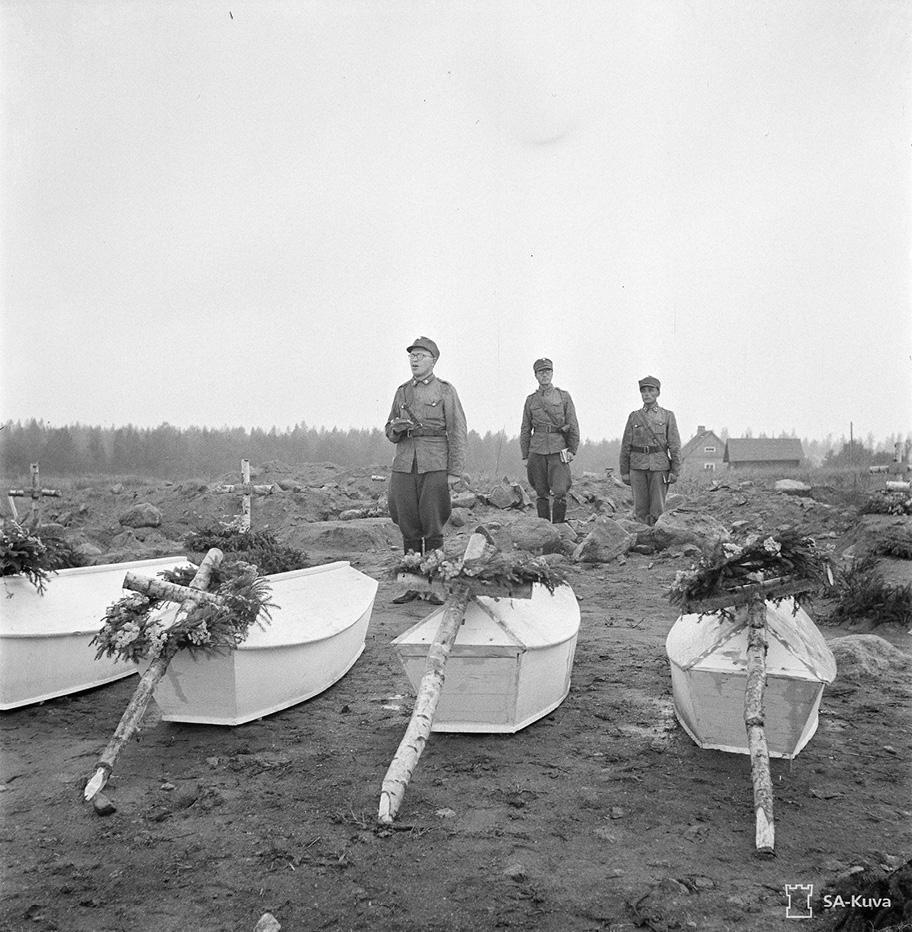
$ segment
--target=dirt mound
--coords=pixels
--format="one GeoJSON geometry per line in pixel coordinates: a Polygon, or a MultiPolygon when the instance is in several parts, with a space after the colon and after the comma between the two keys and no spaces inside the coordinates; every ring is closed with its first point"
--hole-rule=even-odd
{"type": "Polygon", "coordinates": [[[885,673],[895,674],[912,672],[912,657],[895,647],[886,640],[876,635],[863,634],[861,635],[850,635],[830,640],[829,645],[836,659],[839,678],[856,681],[883,677],[885,673]]]}

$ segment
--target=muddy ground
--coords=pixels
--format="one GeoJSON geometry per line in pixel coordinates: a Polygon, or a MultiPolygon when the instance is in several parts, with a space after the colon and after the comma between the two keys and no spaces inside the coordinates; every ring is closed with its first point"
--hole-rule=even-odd
{"type": "MultiPolygon", "coordinates": [[[[621,563],[564,566],[583,613],[569,696],[556,711],[513,736],[431,736],[392,832],[375,827],[380,782],[407,724],[413,695],[389,642],[430,610],[426,603],[390,604],[398,589],[387,575],[398,554],[396,530],[384,518],[320,522],[334,511],[314,505],[318,484],[329,498],[367,499],[381,485],[368,472],[352,476],[322,465],[320,475],[300,476],[303,490],[254,502],[254,521],[307,550],[312,563],[344,559],[381,581],[364,652],[349,674],[322,695],[294,708],[235,729],[163,723],[153,705],[140,738],[122,752],[109,791],[118,811],[103,818],[81,802],[82,787],[135,688],[135,677],[82,694],[0,714],[3,894],[0,929],[75,932],[252,931],[267,911],[289,932],[320,930],[706,930],[795,928],[786,914],[785,884],[814,884],[815,917],[798,928],[830,929],[840,913],[823,909],[819,897],[827,884],[844,885],[858,868],[891,870],[912,856],[909,633],[896,626],[828,625],[823,602],[816,615],[827,640],[862,635],[839,643],[840,676],[823,694],[819,731],[794,762],[773,760],[777,856],[767,861],[755,858],[752,790],[747,757],[699,749],[675,721],[664,640],[677,614],[664,595],[676,572],[692,562],[679,550],[630,555],[621,563]]],[[[46,508],[113,560],[146,556],[140,545],[113,550],[118,515],[132,501],[150,501],[162,509],[161,539],[178,541],[191,528],[230,514],[238,501],[196,486],[149,483],[73,488],[46,508]]],[[[858,522],[858,498],[826,490],[801,500],[758,486],[692,490],[685,502],[730,526],[799,527],[839,551],[850,544],[858,522]]],[[[580,530],[607,496],[624,497],[592,476],[576,487],[594,494],[571,506],[570,521],[580,530]]],[[[507,525],[523,512],[477,506],[469,524],[507,525]]]]}

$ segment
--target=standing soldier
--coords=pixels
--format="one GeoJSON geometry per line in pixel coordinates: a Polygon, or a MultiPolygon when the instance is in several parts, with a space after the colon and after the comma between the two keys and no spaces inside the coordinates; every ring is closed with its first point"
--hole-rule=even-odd
{"type": "Polygon", "coordinates": [[[556,524],[566,521],[566,497],[572,482],[569,464],[576,454],[580,439],[579,428],[573,402],[569,393],[552,385],[553,365],[550,359],[542,358],[534,361],[533,370],[540,387],[526,398],[520,434],[521,457],[527,465],[527,477],[537,496],[537,515],[556,524]],[[553,492],[553,507],[550,499],[553,492]]]}
{"type": "MultiPolygon", "coordinates": [[[[451,513],[450,489],[461,478],[465,468],[467,438],[466,419],[455,388],[449,383],[435,376],[433,370],[439,356],[439,349],[434,341],[422,336],[407,347],[412,377],[397,389],[385,430],[388,439],[396,445],[389,492],[389,508],[391,517],[402,533],[404,550],[422,554],[443,546],[443,528],[451,513]]],[[[400,604],[419,597],[419,592],[409,590],[392,601],[400,604]]],[[[440,598],[428,593],[427,600],[440,605],[440,598]]]]}
{"type": "Polygon", "coordinates": [[[622,481],[632,488],[636,521],[652,526],[664,510],[667,486],[677,481],[681,466],[681,443],[674,413],[659,406],[656,401],[660,391],[660,380],[649,375],[638,382],[643,403],[641,408],[629,413],[621,444],[619,465],[622,481]]]}

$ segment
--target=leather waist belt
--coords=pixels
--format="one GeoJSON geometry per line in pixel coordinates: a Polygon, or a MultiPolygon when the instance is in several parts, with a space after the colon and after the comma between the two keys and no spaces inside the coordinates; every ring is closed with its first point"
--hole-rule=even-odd
{"type": "Polygon", "coordinates": [[[439,428],[420,427],[411,429],[406,433],[410,437],[446,437],[447,433],[445,429],[439,428]]]}
{"type": "Polygon", "coordinates": [[[665,452],[660,446],[643,446],[631,445],[630,451],[640,453],[647,454],[665,452]]]}
{"type": "Polygon", "coordinates": [[[562,428],[550,425],[544,426],[533,426],[533,433],[563,433],[562,428]]]}

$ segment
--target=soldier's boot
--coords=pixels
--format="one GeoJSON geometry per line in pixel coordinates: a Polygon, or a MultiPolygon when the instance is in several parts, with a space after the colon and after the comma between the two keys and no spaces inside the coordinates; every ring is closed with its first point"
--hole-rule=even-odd
{"type": "Polygon", "coordinates": [[[538,517],[547,520],[551,520],[551,511],[550,500],[546,498],[538,498],[536,502],[538,517]]]}
{"type": "Polygon", "coordinates": [[[567,505],[565,500],[561,500],[555,499],[552,510],[552,524],[560,524],[565,522],[567,505]]]}
{"type": "MultiPolygon", "coordinates": [[[[421,594],[415,590],[408,589],[398,597],[392,599],[392,604],[403,604],[419,598],[421,594]]],[[[403,549],[406,554],[412,551],[422,554],[422,543],[421,539],[403,539],[403,549]]]]}

